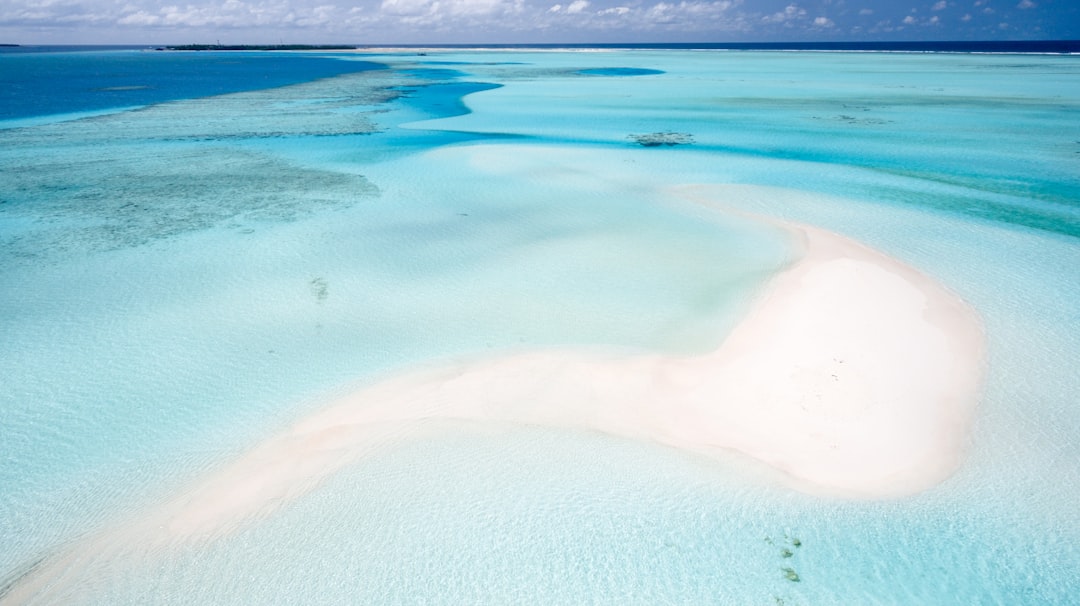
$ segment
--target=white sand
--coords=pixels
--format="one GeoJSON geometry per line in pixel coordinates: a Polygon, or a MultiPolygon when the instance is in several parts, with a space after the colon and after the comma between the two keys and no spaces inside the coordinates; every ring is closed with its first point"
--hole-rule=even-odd
{"type": "Polygon", "coordinates": [[[782,471],[798,489],[834,495],[875,498],[905,495],[932,487],[957,467],[979,391],[983,366],[983,336],[977,316],[961,300],[918,272],[844,237],[807,226],[790,226],[805,255],[791,268],[774,279],[756,307],[715,352],[700,357],[604,356],[568,350],[540,351],[410,373],[352,393],[246,455],[190,494],[169,512],[167,526],[180,535],[201,534],[305,491],[331,472],[372,450],[423,430],[422,420],[443,418],[506,422],[591,430],[666,444],[707,454],[736,450],[782,471]]]}
{"type": "Polygon", "coordinates": [[[579,351],[544,351],[469,362],[402,375],[348,395],[240,458],[147,519],[66,553],[14,588],[7,598],[18,601],[58,572],[79,568],[78,562],[198,537],[212,538],[307,491],[332,472],[376,449],[423,436],[425,420],[445,418],[506,422],[591,430],[693,450],[707,456],[737,451],[779,470],[796,488],[830,495],[876,498],[906,495],[931,487],[948,476],[959,464],[983,373],[983,336],[978,318],[968,306],[937,283],[906,266],[844,237],[808,226],[788,226],[805,255],[771,282],[752,311],[714,352],[698,357],[602,356],[579,351]]]}

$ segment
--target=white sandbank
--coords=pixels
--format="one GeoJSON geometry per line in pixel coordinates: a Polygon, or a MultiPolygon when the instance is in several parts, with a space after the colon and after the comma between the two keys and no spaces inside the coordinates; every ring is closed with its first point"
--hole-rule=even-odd
{"type": "Polygon", "coordinates": [[[200,534],[303,492],[337,469],[374,449],[423,430],[424,419],[455,419],[502,422],[599,431],[634,439],[648,440],[705,454],[738,451],[782,471],[797,488],[832,495],[875,498],[910,494],[931,487],[949,475],[959,462],[983,372],[983,335],[978,317],[963,301],[917,271],[849,239],[814,227],[787,225],[804,254],[793,266],[772,280],[754,308],[715,351],[699,357],[601,355],[573,350],[548,350],[455,364],[401,375],[347,395],[250,452],[173,505],[165,524],[179,535],[200,534]]]}
{"type": "Polygon", "coordinates": [[[307,491],[335,471],[377,449],[423,436],[426,419],[459,419],[591,430],[688,449],[706,456],[740,452],[780,471],[798,489],[836,496],[878,498],[906,495],[931,487],[948,476],[959,463],[982,380],[984,338],[977,315],[962,300],[917,271],[845,237],[804,225],[785,225],[801,249],[802,257],[770,282],[750,312],[714,352],[695,357],[605,355],[573,350],[548,350],[455,364],[404,374],[348,394],[239,458],[144,520],[84,544],[55,559],[14,587],[6,600],[32,594],[58,572],[80,568],[80,563],[198,537],[212,538],[307,491]]]}

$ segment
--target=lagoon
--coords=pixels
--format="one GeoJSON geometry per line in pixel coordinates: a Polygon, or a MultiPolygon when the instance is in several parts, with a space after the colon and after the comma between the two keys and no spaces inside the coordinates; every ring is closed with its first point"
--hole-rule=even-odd
{"type": "Polygon", "coordinates": [[[1,66],[65,106],[6,98],[0,137],[0,350],[4,371],[0,401],[0,603],[737,603],[832,604],[1069,603],[1077,589],[1076,448],[1080,297],[1077,62],[1074,56],[644,50],[560,51],[402,51],[184,55],[229,90],[186,89],[174,53],[22,54],[1,66]],[[31,78],[35,59],[59,70],[89,64],[130,71],[123,83],[31,78]],[[741,337],[743,366],[699,364],[741,337]],[[961,318],[962,330],[925,328],[923,309],[961,318]],[[833,445],[857,456],[823,458],[812,450],[833,445]],[[752,378],[769,396],[746,396],[752,378]]]}

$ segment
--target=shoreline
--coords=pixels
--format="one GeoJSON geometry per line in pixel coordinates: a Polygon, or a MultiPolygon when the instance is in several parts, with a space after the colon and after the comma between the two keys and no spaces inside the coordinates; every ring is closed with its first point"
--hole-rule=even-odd
{"type": "Polygon", "coordinates": [[[295,482],[310,483],[358,458],[345,453],[364,449],[385,429],[439,418],[529,424],[598,431],[632,439],[642,439],[697,452],[738,451],[783,472],[797,489],[812,493],[859,498],[897,497],[919,492],[945,479],[959,463],[982,380],[985,343],[976,312],[942,286],[913,269],[855,241],[821,229],[769,220],[791,231],[800,243],[803,257],[771,279],[746,316],[714,351],[700,356],[605,355],[568,349],[519,353],[493,359],[468,360],[396,375],[340,397],[226,468],[190,496],[189,507],[175,513],[169,524],[181,534],[199,534],[206,525],[292,494],[295,482]],[[293,473],[281,474],[277,466],[287,466],[293,473]]]}
{"type": "MultiPolygon", "coordinates": [[[[568,348],[518,353],[492,359],[468,360],[399,374],[346,394],[217,470],[188,490],[135,522],[81,541],[29,573],[0,599],[18,601],[57,587],[100,562],[225,535],[315,489],[324,478],[378,450],[423,437],[439,419],[535,425],[597,432],[689,450],[707,457],[726,457],[736,451],[777,471],[793,489],[829,497],[874,499],[902,497],[928,489],[948,477],[961,462],[984,371],[985,339],[976,312],[941,285],[913,269],[855,241],[817,228],[760,218],[788,230],[802,255],[768,282],[747,313],[716,349],[700,356],[602,354],[568,348]]],[[[676,195],[706,208],[717,208],[723,189],[680,188],[676,195]]]]}

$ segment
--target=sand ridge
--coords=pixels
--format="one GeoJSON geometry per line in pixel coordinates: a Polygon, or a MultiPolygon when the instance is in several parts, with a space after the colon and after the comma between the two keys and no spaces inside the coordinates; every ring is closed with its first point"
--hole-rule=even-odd
{"type": "MultiPolygon", "coordinates": [[[[594,431],[673,446],[715,457],[737,451],[780,471],[796,489],[833,496],[882,499],[915,493],[941,482],[959,466],[984,372],[984,337],[978,315],[958,297],[918,271],[847,238],[812,226],[784,224],[803,255],[790,267],[771,280],[749,314],[714,351],[701,356],[619,355],[567,349],[526,352],[493,359],[471,360],[403,374],[347,394],[235,460],[144,519],[71,548],[15,584],[1,601],[19,601],[63,582],[63,577],[96,561],[194,540],[211,540],[315,488],[323,478],[377,450],[424,436],[430,420],[449,419],[536,425],[594,431]]],[[[719,202],[724,188],[680,189],[681,196],[707,206],[719,202]]]]}
{"type": "Polygon", "coordinates": [[[424,419],[450,419],[503,422],[599,431],[632,439],[649,440],[709,455],[736,450],[783,472],[797,489],[830,495],[861,498],[895,497],[919,492],[945,479],[959,464],[983,374],[984,338],[978,316],[963,301],[920,272],[847,238],[807,225],[785,225],[802,249],[803,257],[771,281],[756,306],[713,353],[692,357],[606,355],[572,350],[547,350],[459,363],[400,375],[345,396],[239,459],[175,505],[165,525],[179,535],[196,535],[290,497],[379,445],[420,430],[424,419]]]}

